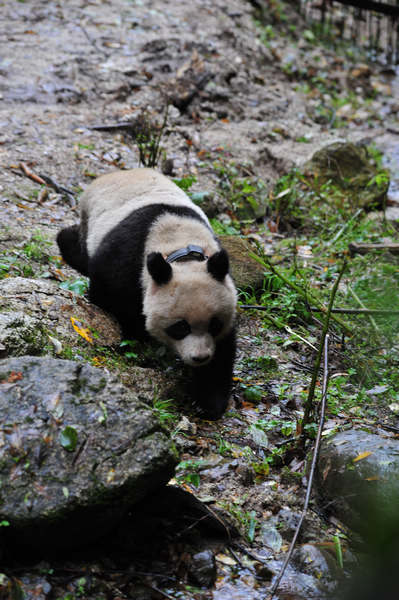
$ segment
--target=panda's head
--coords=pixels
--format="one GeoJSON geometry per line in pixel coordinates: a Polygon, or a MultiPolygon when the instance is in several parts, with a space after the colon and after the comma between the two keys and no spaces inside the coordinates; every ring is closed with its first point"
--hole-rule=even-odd
{"type": "Polygon", "coordinates": [[[236,302],[236,291],[231,278],[228,274],[229,268],[228,256],[225,250],[220,250],[212,255],[207,261],[194,261],[169,264],[160,253],[154,252],[148,255],[146,265],[149,276],[145,287],[143,309],[146,321],[146,329],[150,335],[172,348],[186,364],[194,367],[203,366],[210,362],[215,352],[216,342],[230,332],[234,321],[236,302]]]}

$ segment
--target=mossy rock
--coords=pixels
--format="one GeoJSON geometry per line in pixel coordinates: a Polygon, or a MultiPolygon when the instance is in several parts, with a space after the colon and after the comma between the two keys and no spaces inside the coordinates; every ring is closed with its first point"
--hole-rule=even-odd
{"type": "Polygon", "coordinates": [[[138,394],[120,384],[118,377],[96,368],[76,362],[45,357],[27,356],[0,360],[0,409],[3,423],[8,425],[0,438],[0,521],[5,520],[11,524],[1,532],[0,545],[10,553],[40,548],[77,547],[93,541],[109,532],[134,505],[148,495],[152,495],[172,477],[178,459],[174,445],[160,423],[156,413],[140,401],[138,394]]]}
{"type": "Polygon", "coordinates": [[[224,248],[226,249],[230,257],[231,273],[237,287],[242,290],[249,289],[256,291],[262,288],[265,268],[250,256],[251,249],[245,241],[237,236],[221,236],[220,239],[224,248]]]}
{"type": "Polygon", "coordinates": [[[344,193],[348,194],[355,205],[359,207],[380,207],[386,198],[390,180],[386,178],[380,182],[374,180],[379,172],[369,156],[366,147],[343,142],[336,142],[317,151],[305,166],[306,173],[314,177],[319,184],[330,182],[344,193]]]}

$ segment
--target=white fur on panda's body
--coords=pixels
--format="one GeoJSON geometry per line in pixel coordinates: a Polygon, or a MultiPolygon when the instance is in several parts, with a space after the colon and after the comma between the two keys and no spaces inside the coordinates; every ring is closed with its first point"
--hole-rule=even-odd
{"type": "Polygon", "coordinates": [[[93,255],[106,234],[133,211],[152,204],[163,204],[177,206],[189,206],[194,210],[209,224],[207,217],[199,207],[194,204],[178,186],[155,170],[142,168],[115,172],[99,177],[89,186],[82,196],[80,202],[80,210],[83,218],[87,217],[88,221],[87,249],[89,256],[93,255]]]}
{"type": "Polygon", "coordinates": [[[211,229],[207,218],[201,209],[192,203],[184,192],[164,176],[150,169],[135,169],[113,173],[100,177],[81,196],[81,224],[62,230],[57,239],[65,260],[90,278],[90,300],[114,314],[120,322],[124,337],[142,337],[145,332],[168,345],[193,369],[194,394],[207,413],[217,416],[225,409],[230,389],[235,349],[234,323],[236,299],[236,291],[228,270],[228,258],[211,229]],[[169,264],[165,259],[173,252],[189,245],[200,246],[208,260],[183,259],[169,264]],[[184,333],[188,323],[189,333],[184,333]]]}

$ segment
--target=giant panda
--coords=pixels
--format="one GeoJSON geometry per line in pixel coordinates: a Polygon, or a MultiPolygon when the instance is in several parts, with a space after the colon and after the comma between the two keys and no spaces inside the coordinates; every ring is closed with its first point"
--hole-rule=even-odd
{"type": "Polygon", "coordinates": [[[89,300],[117,317],[125,339],[143,339],[149,335],[170,347],[191,369],[191,395],[207,418],[217,419],[226,409],[231,389],[232,373],[236,347],[235,328],[236,289],[229,273],[229,258],[213,232],[206,216],[177,185],[154,169],[139,168],[130,170],[113,172],[99,177],[83,193],[80,203],[80,224],[62,229],[56,238],[64,261],[89,278],[89,300]]]}

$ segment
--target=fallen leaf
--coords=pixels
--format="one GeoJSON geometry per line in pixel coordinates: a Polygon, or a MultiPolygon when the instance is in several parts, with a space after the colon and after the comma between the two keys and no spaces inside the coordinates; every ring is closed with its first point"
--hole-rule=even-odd
{"type": "Polygon", "coordinates": [[[91,338],[89,329],[88,328],[84,328],[82,323],[76,318],[71,316],[70,318],[73,327],[76,332],[87,341],[92,344],[93,342],[92,338],[91,338]]]}
{"type": "Polygon", "coordinates": [[[76,429],[68,425],[60,434],[60,442],[62,447],[67,451],[71,452],[75,450],[78,442],[78,435],[76,429]]]}
{"type": "Polygon", "coordinates": [[[2,384],[9,383],[9,384],[14,383],[22,379],[22,372],[11,371],[7,379],[2,380],[0,383],[2,384]]]}
{"type": "Polygon", "coordinates": [[[256,406],[254,404],[249,402],[243,401],[242,402],[242,409],[246,410],[251,409],[252,409],[256,406]]]}
{"type": "Polygon", "coordinates": [[[225,565],[229,566],[233,566],[237,564],[237,561],[230,557],[224,554],[220,553],[215,557],[218,562],[220,562],[225,565]]]}
{"type": "Polygon", "coordinates": [[[374,453],[370,451],[366,451],[362,453],[360,453],[355,459],[354,457],[353,462],[357,462],[366,458],[372,454],[374,453]]]}

